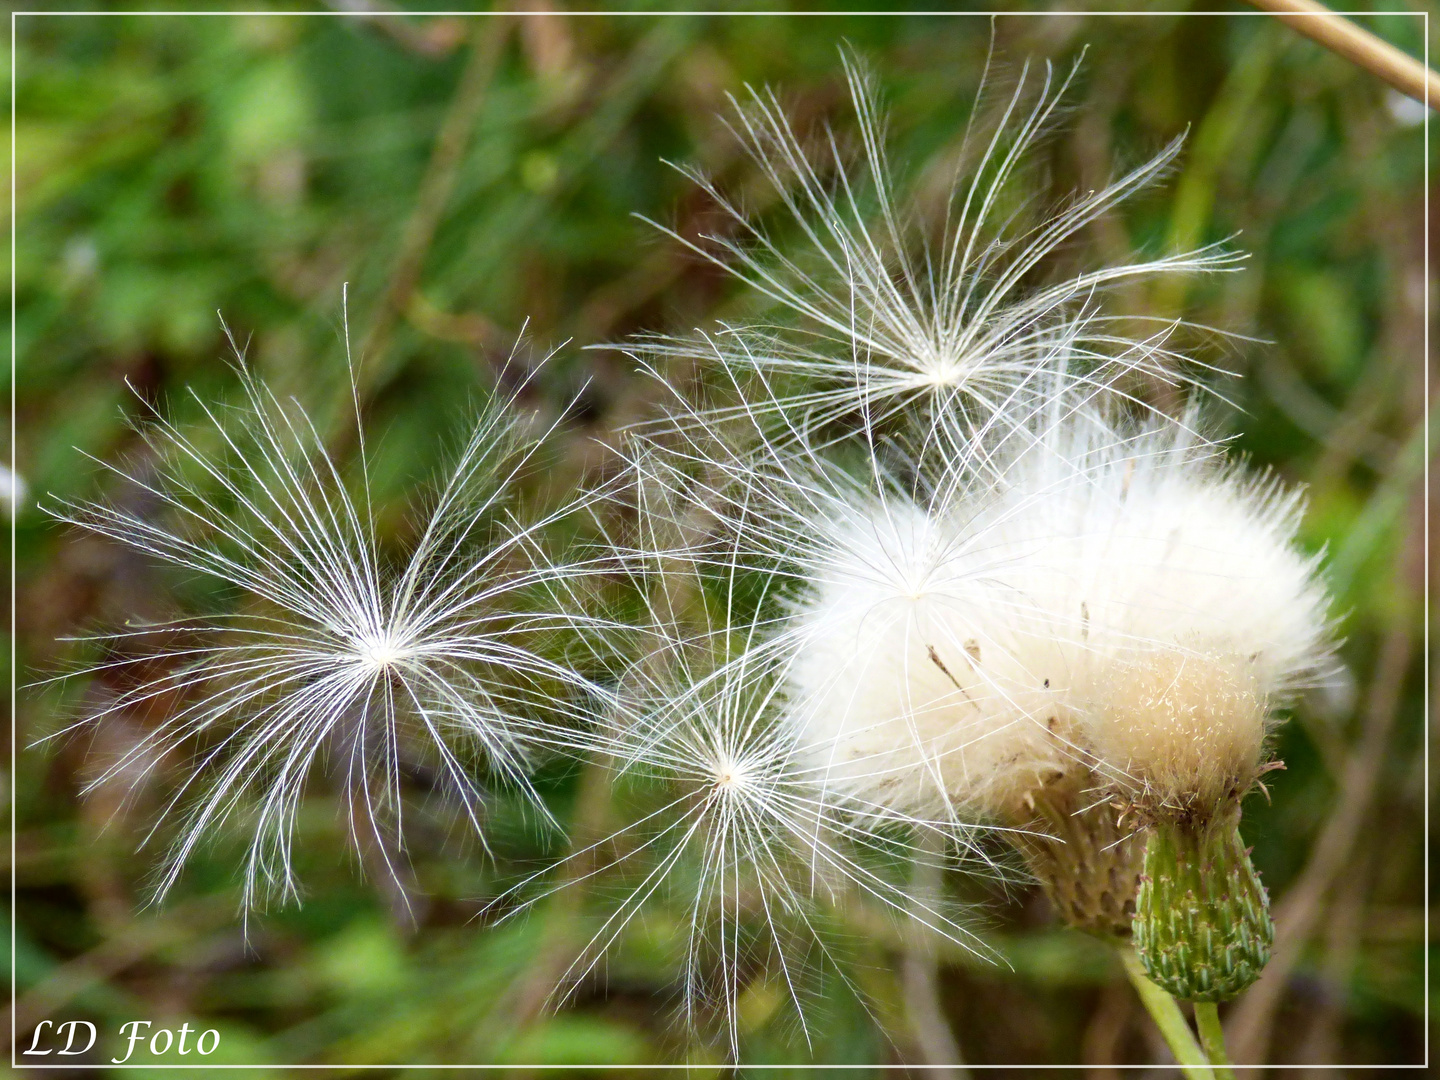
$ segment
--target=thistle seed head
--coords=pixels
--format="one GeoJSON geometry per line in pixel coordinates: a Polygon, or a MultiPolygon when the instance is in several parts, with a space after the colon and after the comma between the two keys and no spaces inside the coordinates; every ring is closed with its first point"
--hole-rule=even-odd
{"type": "Polygon", "coordinates": [[[1044,435],[1006,470],[1002,532],[1016,557],[1009,583],[1017,595],[1021,634],[1038,642],[1031,670],[1044,673],[1074,719],[1076,737],[1107,775],[1152,815],[1214,814],[1224,801],[1245,794],[1262,763],[1266,736],[1280,708],[1297,689],[1325,675],[1332,652],[1327,596],[1317,576],[1317,558],[1297,549],[1300,496],[1269,477],[1250,478],[1193,435],[1194,416],[1130,433],[1112,423],[1066,421],[1044,435]]]}

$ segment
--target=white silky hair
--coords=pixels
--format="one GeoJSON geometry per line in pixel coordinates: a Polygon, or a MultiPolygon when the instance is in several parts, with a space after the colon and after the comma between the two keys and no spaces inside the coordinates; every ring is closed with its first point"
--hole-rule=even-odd
{"type": "Polygon", "coordinates": [[[792,703],[811,743],[834,746],[833,772],[849,789],[881,799],[883,785],[868,764],[889,756],[893,775],[910,779],[888,793],[910,809],[947,798],[955,809],[1023,821],[1025,792],[1075,763],[1093,771],[1105,785],[1171,811],[1206,808],[1245,791],[1260,765],[1269,724],[1292,692],[1325,673],[1333,647],[1317,556],[1304,554],[1295,544],[1302,497],[1270,476],[1251,477],[1195,432],[1195,417],[1127,429],[1099,409],[1056,398],[1048,424],[1018,446],[997,488],[924,501],[875,495],[824,521],[818,514],[794,534],[827,532],[824,541],[811,543],[809,585],[796,605],[794,631],[800,651],[790,670],[792,703]]]}
{"type": "Polygon", "coordinates": [[[657,897],[682,907],[689,919],[680,990],[685,1019],[703,1028],[703,1013],[720,1015],[733,1058],[740,1060],[739,1004],[760,955],[789,999],[806,1040],[807,981],[818,965],[848,985],[865,1008],[866,994],[849,977],[826,925],[830,908],[861,902],[877,907],[882,915],[915,922],[978,956],[994,954],[947,903],[914,897],[906,885],[916,862],[970,869],[1003,879],[1008,872],[984,845],[984,831],[952,819],[924,817],[831,785],[822,762],[827,750],[806,744],[804,731],[788,721],[784,699],[790,653],[773,639],[785,618],[765,594],[789,587],[788,574],[747,565],[727,540],[683,543],[706,487],[676,484],[675,460],[644,439],[630,449],[640,545],[615,549],[646,601],[649,650],[621,675],[610,715],[597,717],[575,748],[605,760],[619,784],[628,777],[661,787],[656,807],[568,859],[587,867],[595,850],[619,851],[618,859],[525,896],[556,867],[531,875],[493,902],[501,907],[522,896],[507,918],[560,888],[591,877],[628,874],[633,881],[560,981],[557,995],[565,995],[593,974],[657,897]],[[676,610],[680,593],[692,597],[688,617],[676,610]]]}
{"type": "Polygon", "coordinates": [[[967,529],[962,508],[935,506],[893,494],[871,497],[833,525],[811,556],[814,573],[798,602],[787,635],[794,653],[788,684],[789,721],[803,732],[830,784],[908,812],[947,816],[961,820],[1008,819],[1006,812],[1023,792],[1080,753],[1057,723],[1059,707],[1053,691],[1031,673],[1012,636],[1014,598],[996,580],[1006,558],[992,550],[987,532],[967,529]]]}
{"type": "MultiPolygon", "coordinates": [[[[897,814],[973,828],[979,820],[1007,820],[999,811],[1058,768],[1086,756],[1072,738],[1053,691],[1031,675],[1015,639],[1017,596],[1005,581],[1017,553],[1004,540],[1005,519],[994,511],[994,484],[1011,461],[1042,441],[1050,414],[996,426],[983,442],[967,431],[941,427],[924,462],[915,462],[908,447],[885,443],[868,423],[849,447],[811,440],[772,399],[755,402],[742,419],[719,418],[677,396],[671,408],[677,420],[663,435],[637,434],[632,464],[655,484],[712,521],[712,547],[693,556],[726,565],[766,566],[787,581],[776,615],[753,647],[783,659],[782,709],[798,749],[829,791],[875,804],[897,814]]],[[[1054,339],[1045,385],[1064,398],[1064,335],[1054,339]]],[[[1078,416],[1094,415],[1094,390],[1064,399],[1078,416]]]]}
{"type": "Polygon", "coordinates": [[[875,425],[918,410],[932,423],[947,415],[964,417],[975,434],[1019,419],[1043,404],[1055,329],[1069,328],[1069,378],[1078,388],[1121,389],[1137,376],[1181,386],[1204,367],[1171,345],[1179,320],[1150,319],[1154,332],[1137,341],[1100,308],[1101,295],[1118,283],[1148,276],[1235,270],[1244,257],[1217,245],[1077,273],[1047,284],[1034,284],[1042,267],[1086,226],[1164,174],[1181,151],[1182,138],[1100,190],[1084,193],[1028,226],[1011,202],[1028,153],[1050,126],[1079,63],[1060,79],[1047,61],[1039,90],[1027,106],[1031,70],[1028,61],[990,136],[968,128],[961,158],[976,160],[956,178],[939,237],[929,239],[903,209],[886,157],[884,125],[872,80],[855,58],[842,53],[863,147],[864,168],[850,169],[834,135],[826,131],[827,152],[820,161],[807,152],[774,93],[751,90],[748,106],[733,101],[738,120],[734,131],[798,231],[800,251],[792,252],[698,171],[677,165],[732,219],[738,235],[706,235],[695,241],[657,225],[691,250],[723,268],[800,319],[796,329],[725,325],[704,340],[656,338],[628,346],[641,363],[658,368],[672,358],[691,360],[716,350],[729,368],[760,377],[769,409],[786,414],[789,425],[812,433],[862,412],[875,425]]]}
{"type": "Polygon", "coordinates": [[[192,431],[154,413],[137,431],[145,446],[144,464],[129,470],[96,461],[143,499],[51,503],[53,518],[126,546],[155,561],[227,586],[237,599],[229,613],[138,627],[94,639],[115,655],[66,678],[119,674],[130,682],[68,730],[141,711],[164,710],[163,720],[89,785],[144,780],[165,761],[180,761],[181,780],[146,841],[176,812],[182,815],[154,894],[162,899],[204,836],[245,815],[252,829],[244,877],[244,906],[299,896],[292,865],[292,835],[308,779],[328,760],[343,778],[354,844],[376,844],[389,874],[402,881],[395,859],[403,855],[402,770],[428,766],[455,796],[483,846],[480,769],[522,794],[542,817],[549,817],[529,781],[533,754],[578,707],[567,699],[603,691],[571,668],[536,651],[535,643],[585,624],[573,610],[559,615],[568,580],[534,558],[537,535],[554,517],[520,525],[508,516],[514,482],[544,438],[522,434],[523,422],[503,393],[493,395],[418,525],[418,538],[400,566],[387,565],[377,541],[363,432],[358,453],[362,496],[354,495],[307,413],[296,402],[282,402],[250,371],[236,348],[241,403],[218,410],[191,394],[206,420],[192,431]],[[526,601],[537,590],[547,602],[526,601]]]}
{"type": "Polygon", "coordinates": [[[1278,712],[1298,690],[1326,677],[1334,658],[1328,595],[1319,573],[1321,553],[1304,553],[1297,540],[1304,494],[1267,473],[1254,474],[1197,435],[1194,413],[1131,431],[1105,420],[1061,419],[1010,467],[998,509],[1006,544],[1016,554],[1007,586],[1020,598],[1018,632],[1042,647],[1030,668],[1044,674],[1072,717],[1078,737],[1134,793],[1156,808],[1204,810],[1249,788],[1262,761],[1264,740],[1278,712]]]}

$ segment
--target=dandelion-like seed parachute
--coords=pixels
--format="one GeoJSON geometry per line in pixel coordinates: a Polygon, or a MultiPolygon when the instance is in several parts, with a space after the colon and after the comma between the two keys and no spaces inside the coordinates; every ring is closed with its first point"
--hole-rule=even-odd
{"type": "Polygon", "coordinates": [[[192,754],[162,816],[183,815],[155,893],[164,896],[205,833],[246,812],[254,825],[245,866],[245,905],[298,895],[290,855],[295,821],[309,778],[328,760],[342,777],[354,843],[379,848],[386,872],[400,880],[395,858],[403,851],[402,774],[422,766],[456,797],[483,845],[480,775],[518,790],[545,816],[528,778],[533,752],[552,724],[565,721],[571,700],[599,689],[542,650],[547,636],[576,627],[577,615],[556,615],[555,591],[566,584],[529,556],[547,519],[522,526],[505,520],[515,481],[538,446],[501,395],[490,400],[420,524],[415,544],[401,565],[390,565],[377,542],[362,434],[358,498],[300,405],[279,400],[251,371],[237,348],[241,404],[221,411],[195,398],[208,424],[188,431],[157,413],[138,430],[147,454],[133,472],[96,462],[142,494],[143,500],[52,504],[53,517],[220,584],[235,594],[234,608],[222,616],[139,627],[98,639],[120,655],[77,673],[131,672],[129,684],[72,728],[139,711],[168,710],[162,721],[90,786],[127,778],[136,784],[181,752],[192,754]],[[526,599],[537,590],[551,597],[539,605],[526,599]]]}
{"type": "MultiPolygon", "coordinates": [[[[1012,457],[1041,438],[1031,423],[1024,438],[981,447],[953,435],[942,440],[955,454],[945,460],[917,463],[867,425],[849,447],[818,445],[797,427],[771,433],[773,401],[755,403],[744,424],[678,405],[676,432],[648,443],[649,453],[636,459],[660,484],[718,520],[738,562],[767,566],[787,582],[775,618],[756,646],[785,657],[783,711],[829,786],[906,814],[965,823],[1011,820],[1010,808],[1042,775],[1083,752],[1057,720],[1056,691],[1032,670],[1016,630],[1025,599],[1008,582],[1018,558],[982,463],[1005,449],[1012,457]]],[[[1070,407],[1080,417],[1095,411],[1079,400],[1070,407]]]]}
{"type": "MultiPolygon", "coordinates": [[[[979,955],[990,951],[940,899],[917,899],[907,885],[914,865],[981,866],[997,874],[979,831],[951,819],[931,819],[858,795],[829,782],[826,750],[786,711],[787,668],[794,656],[778,633],[786,622],[775,596],[792,584],[788,575],[740,553],[732,539],[718,535],[671,546],[665,539],[684,532],[706,498],[704,485],[686,492],[679,476],[688,461],[640,438],[632,462],[638,487],[653,489],[640,499],[642,547],[619,552],[649,596],[649,651],[621,677],[613,714],[599,722],[584,748],[604,753],[619,785],[638,784],[652,791],[650,808],[616,833],[571,857],[586,865],[596,850],[621,852],[613,862],[583,873],[632,882],[560,983],[568,991],[591,974],[639,916],[657,902],[677,905],[687,938],[680,982],[686,1019],[697,1028],[713,1013],[721,1016],[733,1056],[739,1060],[739,1000],[756,978],[772,978],[792,1005],[807,1039],[806,1000],[817,966],[840,978],[864,1005],[866,996],[846,974],[846,946],[832,929],[833,911],[867,903],[889,917],[909,919],[979,955]],[[687,630],[681,606],[693,613],[699,624],[687,630]]],[[[499,903],[524,894],[544,873],[520,882],[499,903]]]]}
{"type": "MultiPolygon", "coordinates": [[[[1243,257],[1216,246],[1082,272],[1047,284],[1034,283],[1046,261],[1088,224],[1163,174],[1181,150],[1182,138],[1101,190],[1088,192],[1029,226],[1014,199],[1015,180],[1030,148],[1045,132],[1079,65],[1059,80],[1047,62],[1039,92],[1027,107],[1028,62],[989,139],[968,131],[961,158],[977,158],[955,184],[938,238],[926,241],[923,228],[904,211],[886,157],[883,125],[871,80],[853,56],[843,56],[863,146],[864,171],[849,171],[835,136],[827,132],[828,160],[820,165],[803,145],[773,93],[752,91],[748,108],[737,103],[737,137],[768,181],[801,237],[801,252],[792,253],[697,171],[680,166],[736,223],[739,238],[711,234],[696,241],[665,232],[801,318],[793,331],[727,326],[714,338],[727,365],[762,378],[771,408],[810,432],[863,411],[873,425],[917,410],[931,424],[946,414],[962,416],[977,437],[1000,425],[1020,425],[1046,402],[1049,388],[1042,374],[1053,357],[1056,330],[1067,328],[1070,382],[1096,391],[1121,388],[1132,374],[1176,385],[1196,366],[1168,345],[1179,322],[1154,319],[1155,332],[1141,341],[1125,336],[1097,304],[1100,293],[1120,282],[1150,275],[1233,270],[1243,257]]],[[[695,342],[657,338],[632,346],[641,361],[658,366],[670,357],[695,358],[695,342]]]]}

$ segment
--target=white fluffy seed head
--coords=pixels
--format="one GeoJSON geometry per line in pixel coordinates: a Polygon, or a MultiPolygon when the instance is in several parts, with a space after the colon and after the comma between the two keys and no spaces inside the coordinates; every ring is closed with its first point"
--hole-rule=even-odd
{"type": "Polygon", "coordinates": [[[795,610],[792,631],[796,649],[787,684],[789,716],[828,783],[910,814],[996,813],[1066,761],[1066,719],[1052,691],[1031,675],[1014,649],[1005,594],[995,588],[983,537],[967,536],[954,515],[937,514],[904,497],[892,497],[858,510],[849,520],[829,523],[824,560],[795,610]]]}
{"type": "Polygon", "coordinates": [[[1315,576],[1316,560],[1295,548],[1300,499],[1269,479],[1253,480],[1220,463],[1214,445],[1197,441],[1185,421],[1127,435],[1092,409],[1075,408],[1001,465],[1005,486],[986,495],[946,494],[924,501],[892,493],[839,512],[828,503],[793,534],[812,537],[788,634],[794,653],[786,689],[790,718],[837,787],[912,813],[979,811],[1014,823],[1025,819],[1028,793],[1080,765],[1157,813],[1205,812],[1248,788],[1262,762],[1268,726],[1288,695],[1323,671],[1330,656],[1325,594],[1315,576]]]}
{"type": "Polygon", "coordinates": [[[1017,597],[1018,633],[1033,642],[1027,667],[1048,680],[1073,715],[1077,740],[1118,780],[1158,812],[1203,811],[1249,787],[1261,763],[1268,726],[1288,695],[1325,670],[1330,650],[1326,595],[1316,576],[1316,559],[1295,547],[1301,499],[1269,478],[1247,479],[1236,467],[1221,465],[1213,448],[1198,449],[1188,421],[1166,424],[1130,437],[1094,420],[1061,422],[1007,470],[1009,489],[992,512],[1015,569],[1007,583],[1017,597]]]}

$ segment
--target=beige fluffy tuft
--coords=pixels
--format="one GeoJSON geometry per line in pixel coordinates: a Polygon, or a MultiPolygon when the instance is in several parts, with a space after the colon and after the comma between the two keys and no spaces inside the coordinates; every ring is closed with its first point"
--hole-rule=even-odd
{"type": "Polygon", "coordinates": [[[1332,654],[1326,595],[1316,575],[1317,557],[1303,553],[1295,543],[1302,503],[1299,494],[1266,477],[1248,477],[1191,434],[1192,418],[1129,435],[1093,420],[1059,424],[1008,469],[1006,508],[997,512],[1017,569],[1010,579],[1020,603],[1020,623],[1037,643],[1031,651],[1075,717],[1077,735],[1111,781],[1150,813],[1203,813],[1247,789],[1262,765],[1268,728],[1293,692],[1325,673],[1332,654]]]}
{"type": "Polygon", "coordinates": [[[1130,662],[1117,664],[1106,675],[1106,685],[1088,692],[1086,734],[1095,754],[1141,786],[1140,802],[1162,810],[1205,813],[1249,788],[1262,757],[1268,707],[1252,665],[1237,657],[1197,655],[1177,650],[1157,650],[1130,662]]]}

